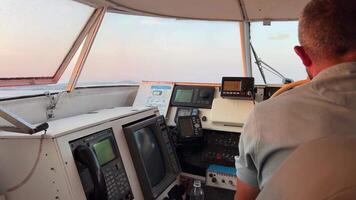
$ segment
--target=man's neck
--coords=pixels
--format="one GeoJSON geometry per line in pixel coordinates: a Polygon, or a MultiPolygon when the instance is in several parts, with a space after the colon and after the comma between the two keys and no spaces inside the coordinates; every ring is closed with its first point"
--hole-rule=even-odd
{"type": "Polygon", "coordinates": [[[332,59],[327,59],[320,61],[316,62],[312,67],[312,71],[313,77],[317,76],[320,72],[324,71],[324,70],[339,64],[343,63],[352,62],[356,62],[356,51],[355,51],[348,53],[341,57],[336,58],[332,59]]]}

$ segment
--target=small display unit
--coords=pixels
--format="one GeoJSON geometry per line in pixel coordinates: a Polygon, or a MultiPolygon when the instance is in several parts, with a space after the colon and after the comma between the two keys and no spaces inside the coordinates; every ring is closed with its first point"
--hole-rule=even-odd
{"type": "Polygon", "coordinates": [[[129,200],[134,198],[131,189],[123,163],[113,134],[112,129],[107,129],[93,134],[70,142],[71,149],[73,154],[83,187],[86,196],[88,200],[113,200],[122,199],[129,200]]]}
{"type": "Polygon", "coordinates": [[[246,99],[250,99],[253,98],[254,88],[254,78],[250,77],[222,77],[222,82],[221,97],[226,98],[246,99]]]}
{"type": "Polygon", "coordinates": [[[178,123],[178,117],[185,116],[199,116],[199,110],[198,108],[182,107],[178,107],[177,110],[174,121],[176,123],[178,123]]]}
{"type": "Polygon", "coordinates": [[[197,139],[202,139],[203,137],[203,131],[201,123],[199,116],[179,116],[178,119],[177,127],[179,135],[179,140],[184,142],[185,141],[189,141],[197,139]]]}
{"type": "Polygon", "coordinates": [[[138,175],[145,200],[151,200],[155,199],[163,192],[174,182],[181,171],[179,163],[170,137],[168,133],[168,129],[165,123],[165,120],[163,116],[158,116],[125,125],[124,128],[124,134],[127,141],[136,172],[138,175]]]}
{"type": "Polygon", "coordinates": [[[174,106],[194,107],[201,108],[211,108],[213,99],[214,99],[215,88],[213,87],[197,86],[175,86],[171,102],[171,105],[174,106]]]}

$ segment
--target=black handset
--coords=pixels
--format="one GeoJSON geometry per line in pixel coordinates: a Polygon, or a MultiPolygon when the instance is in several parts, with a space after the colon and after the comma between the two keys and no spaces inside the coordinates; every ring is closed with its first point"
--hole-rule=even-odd
{"type": "Polygon", "coordinates": [[[83,188],[85,194],[88,200],[116,200],[121,199],[126,200],[130,200],[134,199],[126,172],[121,157],[112,129],[110,128],[75,140],[70,142],[71,149],[74,157],[83,188]]]}
{"type": "Polygon", "coordinates": [[[107,200],[108,198],[108,194],[107,190],[104,176],[101,167],[97,158],[94,151],[89,147],[85,145],[78,145],[74,151],[74,155],[75,159],[88,168],[94,185],[94,194],[90,197],[90,200],[107,200]]]}

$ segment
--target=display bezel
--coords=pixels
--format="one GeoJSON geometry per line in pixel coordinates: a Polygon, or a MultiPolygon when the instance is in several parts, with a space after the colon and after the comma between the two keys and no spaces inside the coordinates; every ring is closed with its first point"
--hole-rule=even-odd
{"type": "Polygon", "coordinates": [[[240,80],[225,80],[223,86],[223,90],[226,91],[241,91],[242,87],[242,81],[240,80]],[[234,83],[238,83],[238,87],[236,89],[234,85],[230,85],[232,84],[236,84],[234,83]]]}
{"type": "Polygon", "coordinates": [[[177,85],[176,87],[175,85],[172,95],[171,102],[171,106],[188,107],[201,108],[205,108],[209,109],[212,107],[212,103],[214,98],[215,91],[215,87],[211,86],[195,86],[181,85],[177,85]],[[177,95],[177,91],[182,89],[183,90],[193,90],[193,93],[192,98],[190,102],[179,102],[175,101],[176,95],[177,95]],[[203,90],[210,93],[211,94],[208,99],[204,99],[205,103],[199,96],[199,93],[203,90]]]}
{"type": "Polygon", "coordinates": [[[202,139],[203,137],[203,133],[201,123],[199,116],[180,116],[179,118],[178,116],[178,121],[177,126],[179,138],[180,141],[188,141],[198,139],[202,139]],[[185,127],[184,128],[183,123],[187,123],[185,122],[189,122],[190,126],[191,126],[189,132],[190,130],[192,134],[188,135],[184,134],[185,135],[181,134],[182,132],[187,130],[187,127],[185,127]],[[199,124],[199,127],[195,127],[196,122],[197,123],[199,124]],[[198,133],[196,136],[195,133],[198,133]],[[196,121],[195,123],[193,122],[196,121]]]}
{"type": "Polygon", "coordinates": [[[179,164],[177,156],[172,148],[173,146],[170,140],[166,142],[161,134],[168,134],[167,132],[163,133],[161,129],[162,128],[159,123],[159,120],[164,121],[163,116],[156,116],[151,118],[129,124],[123,126],[124,128],[124,133],[134,165],[136,172],[137,173],[144,196],[144,199],[152,200],[157,198],[170,185],[175,181],[181,170],[179,164]],[[164,159],[166,174],[165,176],[158,185],[152,186],[149,180],[148,174],[144,165],[143,159],[135,143],[134,135],[136,131],[137,131],[145,127],[150,127],[157,140],[161,150],[162,155],[164,159]],[[175,161],[179,169],[174,168],[169,156],[173,154],[174,155],[175,161]],[[165,145],[170,144],[170,149],[165,145]]]}
{"type": "Polygon", "coordinates": [[[113,160],[115,160],[117,157],[116,153],[115,155],[115,150],[112,141],[112,139],[108,137],[109,138],[105,138],[97,142],[92,145],[97,159],[101,167],[105,165],[113,160]],[[105,142],[108,142],[111,150],[110,154],[113,155],[109,158],[104,160],[102,160],[101,153],[99,153],[97,146],[105,142]]]}
{"type": "Polygon", "coordinates": [[[254,78],[252,77],[224,77],[222,78],[221,91],[220,96],[224,98],[229,98],[242,99],[246,100],[254,98],[254,78]],[[239,81],[240,83],[240,90],[233,90],[235,91],[229,90],[225,90],[225,82],[228,81],[239,81]]]}
{"type": "Polygon", "coordinates": [[[194,89],[187,89],[179,88],[181,89],[177,89],[175,94],[174,99],[173,101],[179,103],[191,103],[193,98],[194,93],[194,89]],[[184,93],[188,91],[189,93],[189,94],[188,98],[183,100],[184,101],[180,101],[183,99],[179,99],[178,101],[178,97],[181,97],[178,95],[182,94],[183,91],[184,93]]]}

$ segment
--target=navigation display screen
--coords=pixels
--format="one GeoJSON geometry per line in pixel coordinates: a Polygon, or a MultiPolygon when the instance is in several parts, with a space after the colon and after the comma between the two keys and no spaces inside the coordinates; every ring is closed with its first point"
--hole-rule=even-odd
{"type": "Polygon", "coordinates": [[[241,91],[241,81],[224,81],[223,86],[223,90],[226,91],[241,91]]]}
{"type": "Polygon", "coordinates": [[[141,129],[134,132],[135,143],[138,149],[143,162],[144,167],[147,172],[148,177],[150,182],[152,186],[155,186],[161,182],[166,174],[166,169],[162,152],[160,146],[156,137],[153,130],[149,127],[145,127],[141,129]]]}
{"type": "Polygon", "coordinates": [[[190,103],[192,99],[193,93],[193,89],[178,89],[176,92],[175,98],[174,101],[180,103],[190,103]]]}
{"type": "Polygon", "coordinates": [[[105,139],[93,145],[96,155],[100,165],[102,166],[114,159],[116,158],[115,154],[114,153],[110,139],[105,139]]]}

